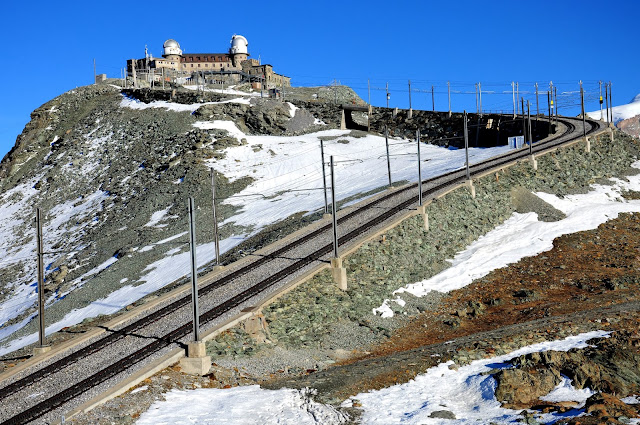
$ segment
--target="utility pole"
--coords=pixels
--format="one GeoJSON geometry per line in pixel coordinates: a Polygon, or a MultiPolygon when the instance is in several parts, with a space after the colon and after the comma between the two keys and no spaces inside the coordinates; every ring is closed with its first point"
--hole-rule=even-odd
{"type": "Polygon", "coordinates": [[[586,137],[586,122],[585,118],[584,97],[584,93],[582,81],[580,79],[580,85],[581,105],[581,111],[583,127],[583,137],[587,138],[586,137]]]}
{"type": "Polygon", "coordinates": [[[215,171],[212,167],[211,172],[212,194],[212,203],[213,225],[214,234],[215,250],[215,267],[221,266],[220,261],[220,253],[219,238],[217,217],[216,202],[216,190],[215,175],[215,171]]]}
{"type": "Polygon", "coordinates": [[[386,84],[386,107],[389,108],[389,103],[390,95],[388,87],[388,81],[386,84]]]}
{"type": "Polygon", "coordinates": [[[190,242],[190,254],[191,272],[192,294],[193,329],[194,335],[194,341],[200,342],[199,325],[198,290],[197,283],[197,270],[196,251],[195,228],[195,215],[194,202],[192,197],[188,197],[189,228],[190,242]]]}
{"type": "Polygon", "coordinates": [[[517,118],[516,117],[516,103],[515,88],[515,84],[512,80],[512,88],[513,106],[513,119],[517,118]]]}
{"type": "Polygon", "coordinates": [[[37,281],[38,303],[39,329],[39,343],[38,348],[40,348],[40,352],[45,351],[47,347],[45,336],[44,298],[44,257],[43,242],[42,229],[41,212],[40,208],[36,208],[36,215],[37,241],[37,281]]]}
{"type": "Polygon", "coordinates": [[[321,159],[322,171],[323,184],[324,196],[324,213],[325,215],[329,214],[328,205],[327,187],[326,182],[325,165],[324,160],[324,156],[323,141],[321,138],[320,140],[321,159]]]}
{"type": "Polygon", "coordinates": [[[368,78],[368,104],[371,105],[371,92],[370,85],[370,81],[368,78]]]}
{"type": "Polygon", "coordinates": [[[412,110],[411,95],[411,83],[409,79],[408,81],[408,85],[409,103],[409,108],[410,112],[412,110]]]}
{"type": "Polygon", "coordinates": [[[464,125],[463,129],[465,146],[465,151],[466,163],[465,161],[466,169],[466,174],[467,180],[470,180],[469,159],[469,147],[468,138],[467,113],[465,109],[464,114],[464,125]]]}
{"type": "Polygon", "coordinates": [[[96,71],[96,61],[94,57],[93,61],[94,77],[94,85],[97,84],[96,77],[97,76],[96,71]]]}
{"type": "Polygon", "coordinates": [[[448,92],[448,116],[450,119],[452,114],[451,109],[451,94],[450,87],[450,83],[448,80],[447,84],[448,92]]]}
{"type": "Polygon", "coordinates": [[[416,132],[417,149],[418,169],[418,205],[421,206],[423,205],[422,194],[422,186],[421,169],[421,165],[420,142],[420,131],[419,128],[416,132]]]}
{"type": "MultiPolygon", "coordinates": [[[[519,94],[519,82],[516,82],[516,98],[520,97],[519,94]]],[[[519,109],[518,111],[517,109],[517,114],[519,114],[520,113],[519,109]]],[[[516,108],[518,109],[518,105],[516,105],[516,108]]],[[[523,110],[523,114],[524,116],[524,112],[523,110]]]]}
{"type": "Polygon", "coordinates": [[[388,176],[389,188],[393,187],[392,186],[392,181],[390,163],[389,147],[388,136],[388,129],[386,125],[385,126],[385,134],[386,154],[388,172],[388,176]]]}
{"type": "Polygon", "coordinates": [[[431,88],[432,100],[432,111],[435,112],[435,102],[434,91],[434,87],[432,84],[431,88]]]}

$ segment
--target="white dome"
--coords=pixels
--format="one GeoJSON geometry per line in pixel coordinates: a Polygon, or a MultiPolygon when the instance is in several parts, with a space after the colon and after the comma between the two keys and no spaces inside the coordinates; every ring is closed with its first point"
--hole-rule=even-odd
{"type": "Polygon", "coordinates": [[[239,35],[234,35],[232,38],[231,43],[230,54],[248,54],[248,43],[247,39],[243,36],[239,35]]]}
{"type": "Polygon", "coordinates": [[[182,51],[178,42],[172,39],[167,39],[163,45],[164,49],[163,56],[172,55],[182,55],[182,51]]]}

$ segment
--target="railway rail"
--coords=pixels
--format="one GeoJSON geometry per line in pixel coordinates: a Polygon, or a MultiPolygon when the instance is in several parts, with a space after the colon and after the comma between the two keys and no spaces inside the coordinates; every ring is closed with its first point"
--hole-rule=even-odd
{"type": "MultiPolygon", "coordinates": [[[[177,345],[183,345],[190,335],[192,324],[188,313],[192,295],[188,294],[168,304],[58,359],[19,375],[8,382],[0,382],[0,402],[4,407],[0,413],[0,424],[24,424],[40,421],[46,422],[61,416],[80,397],[108,384],[110,380],[121,379],[151,356],[177,345]],[[80,365],[97,356],[102,359],[95,367],[82,368],[88,372],[79,373],[80,365]],[[48,382],[45,392],[32,397],[26,394],[42,391],[39,385],[44,381],[48,382]],[[168,317],[177,315],[180,323],[176,326],[168,317]],[[135,344],[123,343],[136,337],[135,344]]],[[[217,320],[259,300],[265,293],[322,261],[326,261],[332,251],[330,223],[304,234],[290,243],[225,274],[200,288],[199,296],[208,306],[200,317],[201,328],[211,327],[217,320]],[[239,287],[238,292],[222,300],[218,300],[219,290],[232,284],[239,287]],[[277,266],[274,272],[260,279],[255,279],[256,270],[271,263],[277,266]],[[257,282],[242,285],[237,282],[253,280],[257,282]]],[[[338,240],[341,247],[356,243],[359,237],[380,227],[418,205],[417,182],[391,191],[361,204],[360,208],[340,214],[338,224],[343,233],[338,240]]],[[[582,119],[561,117],[558,121],[564,125],[564,131],[532,145],[532,153],[537,154],[583,138],[582,119]]],[[[428,199],[466,181],[466,169],[459,169],[423,181],[423,199],[428,199]]],[[[522,148],[469,166],[472,178],[530,156],[528,148],[522,148]]],[[[603,129],[605,123],[587,119],[587,136],[603,129]]]]}

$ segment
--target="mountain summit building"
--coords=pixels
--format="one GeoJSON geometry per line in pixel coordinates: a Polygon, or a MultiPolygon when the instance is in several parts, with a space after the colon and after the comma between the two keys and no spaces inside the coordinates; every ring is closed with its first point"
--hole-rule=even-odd
{"type": "Polygon", "coordinates": [[[128,76],[134,79],[143,79],[156,82],[164,80],[171,81],[205,80],[212,83],[231,83],[248,82],[262,84],[264,88],[291,87],[290,77],[275,73],[271,64],[261,64],[259,60],[249,58],[247,39],[241,35],[234,35],[231,40],[231,45],[227,53],[183,53],[179,43],[172,39],[166,40],[163,46],[162,58],[155,58],[145,50],[145,58],[127,60],[127,70],[128,76]]]}

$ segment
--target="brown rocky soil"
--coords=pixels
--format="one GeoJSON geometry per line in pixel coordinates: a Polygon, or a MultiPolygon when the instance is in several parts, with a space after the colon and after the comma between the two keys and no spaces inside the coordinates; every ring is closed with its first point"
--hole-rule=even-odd
{"type": "MultiPolygon", "coordinates": [[[[394,332],[390,339],[368,353],[345,361],[339,366],[304,377],[269,383],[265,386],[303,387],[311,384],[319,389],[323,402],[340,400],[364,391],[378,389],[408,381],[435,364],[452,359],[460,365],[475,359],[503,354],[529,344],[598,329],[613,331],[611,340],[598,345],[590,351],[557,358],[553,369],[542,363],[528,369],[543,371],[544,375],[535,380],[536,385],[546,380],[549,388],[538,388],[543,392],[533,394],[525,403],[505,404],[512,407],[538,407],[547,411],[563,409],[561,405],[545,406],[537,400],[556,385],[559,374],[569,375],[569,365],[580,365],[579,358],[599,356],[601,363],[591,362],[587,371],[574,367],[573,377],[578,379],[580,385],[602,392],[591,397],[585,406],[592,416],[566,423],[619,423],[615,418],[631,414],[637,417],[637,410],[618,400],[630,394],[637,394],[638,374],[629,372],[640,360],[637,348],[640,319],[640,296],[638,289],[640,282],[640,214],[624,214],[594,230],[567,235],[555,240],[552,250],[496,271],[466,287],[449,293],[436,311],[428,311],[415,316],[406,326],[394,332]],[[605,364],[621,371],[618,375],[604,373],[605,364]],[[612,396],[617,402],[607,402],[612,396]]],[[[522,388],[531,374],[518,372],[522,379],[513,381],[522,388]]]]}

